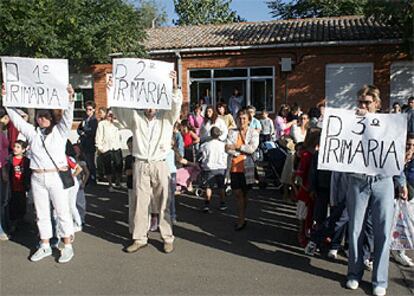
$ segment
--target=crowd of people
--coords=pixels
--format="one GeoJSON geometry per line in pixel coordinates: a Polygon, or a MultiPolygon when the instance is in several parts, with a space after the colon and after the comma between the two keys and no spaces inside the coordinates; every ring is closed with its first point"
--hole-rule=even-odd
{"type": "MultiPolygon", "coordinates": [[[[17,229],[28,212],[35,212],[40,241],[35,253],[30,257],[30,261],[38,261],[52,254],[52,247],[63,243],[59,263],[69,262],[74,255],[73,247],[74,233],[82,230],[86,214],[85,186],[96,184],[100,177],[108,181],[109,191],[123,189],[122,174],[126,177],[129,205],[128,220],[132,243],[123,250],[130,254],[148,245],[148,231],[159,229],[164,245],[165,254],[174,251],[173,225],[177,220],[174,196],[184,190],[195,191],[198,187],[204,199],[201,210],[209,214],[214,190],[218,190],[220,211],[227,210],[226,191],[229,185],[237,201],[237,219],[233,230],[240,231],[246,228],[248,219],[247,207],[249,190],[258,182],[256,167],[257,151],[271,142],[287,150],[287,155],[280,178],[284,198],[297,202],[298,242],[311,257],[317,252],[326,252],[328,257],[336,259],[341,250],[348,256],[347,289],[357,289],[365,268],[372,271],[373,295],[386,295],[391,234],[394,212],[394,198],[401,198],[412,202],[414,181],[414,98],[408,99],[407,106],[393,105],[391,113],[408,112],[406,165],[402,175],[393,177],[317,170],[319,143],[325,107],[324,101],[304,113],[299,105],[283,104],[273,120],[266,109],[257,114],[254,106],[243,107],[238,90],[229,101],[231,113],[223,101],[216,105],[196,104],[188,115],[181,114],[182,94],[177,84],[175,72],[171,72],[173,94],[171,110],[112,108],[108,109],[101,107],[98,111],[99,119],[95,116],[96,106],[94,102],[85,103],[86,115],[77,128],[79,140],[73,144],[67,141],[73,119],[73,88],[68,86],[69,106],[66,110],[36,110],[34,125],[28,122],[27,110],[0,107],[0,124],[4,132],[0,133],[0,163],[2,171],[0,239],[5,240],[17,229]],[[120,129],[128,129],[133,132],[127,143],[129,154],[123,159],[120,129]]],[[[357,94],[357,114],[362,115],[379,111],[381,104],[379,90],[374,86],[364,86],[357,94]]],[[[413,261],[401,250],[393,255],[400,264],[414,266],[413,261]]]]}

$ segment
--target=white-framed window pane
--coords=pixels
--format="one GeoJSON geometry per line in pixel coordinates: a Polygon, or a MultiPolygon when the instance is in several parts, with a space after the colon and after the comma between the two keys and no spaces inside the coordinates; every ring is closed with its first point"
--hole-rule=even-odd
{"type": "Polygon", "coordinates": [[[251,80],[251,104],[255,107],[258,112],[264,109],[271,112],[273,109],[273,80],[269,78],[267,79],[257,79],[251,80]]]}
{"type": "Polygon", "coordinates": [[[409,61],[407,62],[396,62],[391,65],[390,84],[390,108],[394,102],[398,102],[402,105],[406,104],[408,98],[414,96],[414,62],[409,61]]]}
{"type": "Polygon", "coordinates": [[[356,106],[356,98],[358,90],[364,85],[373,83],[373,63],[360,63],[358,64],[330,64],[326,65],[325,80],[325,96],[327,99],[327,105],[330,107],[352,109],[356,106]]]}

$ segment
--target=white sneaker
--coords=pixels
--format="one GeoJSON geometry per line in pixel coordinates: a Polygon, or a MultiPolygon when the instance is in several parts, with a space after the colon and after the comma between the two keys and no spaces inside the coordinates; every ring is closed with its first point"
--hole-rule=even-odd
{"type": "Polygon", "coordinates": [[[5,241],[9,240],[9,239],[6,233],[1,233],[0,236],[0,241],[5,241]]]}
{"type": "Polygon", "coordinates": [[[327,258],[336,259],[337,259],[338,250],[334,249],[330,249],[327,256],[329,257],[327,258]]]}
{"type": "Polygon", "coordinates": [[[356,280],[348,280],[346,283],[346,288],[350,289],[351,290],[356,290],[359,286],[359,282],[356,280]]]}
{"type": "Polygon", "coordinates": [[[404,266],[413,267],[414,265],[414,264],[411,259],[406,255],[397,251],[397,252],[394,253],[394,257],[397,262],[404,266]]]}
{"type": "Polygon", "coordinates": [[[158,218],[156,217],[152,217],[151,220],[150,231],[153,232],[157,231],[158,227],[158,218]]]}
{"type": "Polygon", "coordinates": [[[304,251],[306,255],[313,256],[314,256],[314,255],[316,251],[317,247],[316,243],[315,243],[311,241],[309,241],[304,251]]]}
{"type": "Polygon", "coordinates": [[[72,259],[74,255],[73,248],[71,247],[65,246],[61,251],[61,255],[58,260],[59,263],[66,263],[68,262],[72,259]]]}
{"type": "Polygon", "coordinates": [[[364,260],[364,265],[366,270],[368,271],[372,271],[373,269],[373,261],[372,261],[368,259],[364,260]]]}
{"type": "Polygon", "coordinates": [[[52,249],[49,245],[49,247],[40,247],[30,258],[30,259],[32,262],[36,262],[39,261],[48,256],[51,256],[52,254],[52,249]]]}
{"type": "Polygon", "coordinates": [[[381,287],[377,287],[373,288],[373,295],[376,296],[385,296],[386,294],[386,289],[381,287]]]}

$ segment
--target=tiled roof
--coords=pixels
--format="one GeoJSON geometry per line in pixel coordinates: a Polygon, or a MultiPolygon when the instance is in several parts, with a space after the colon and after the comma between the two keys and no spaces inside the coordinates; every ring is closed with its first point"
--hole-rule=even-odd
{"type": "Polygon", "coordinates": [[[372,19],[368,19],[361,16],[345,16],[341,17],[319,18],[268,21],[249,23],[235,23],[220,25],[183,26],[171,27],[163,27],[147,30],[148,37],[145,43],[146,48],[150,50],[173,49],[209,47],[238,46],[264,45],[287,44],[315,42],[344,41],[362,41],[396,39],[401,38],[401,32],[398,28],[379,23],[372,19]]]}

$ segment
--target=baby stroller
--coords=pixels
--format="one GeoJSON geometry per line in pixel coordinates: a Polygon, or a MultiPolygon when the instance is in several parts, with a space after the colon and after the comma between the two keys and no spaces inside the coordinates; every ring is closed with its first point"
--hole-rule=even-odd
{"type": "Polygon", "coordinates": [[[269,183],[273,183],[277,190],[281,188],[282,184],[280,180],[287,154],[286,148],[283,147],[276,142],[271,141],[267,141],[260,144],[258,151],[259,155],[258,170],[260,181],[259,186],[264,189],[269,183]]]}

